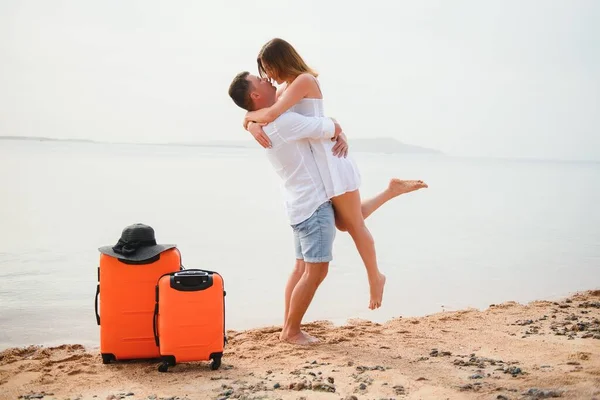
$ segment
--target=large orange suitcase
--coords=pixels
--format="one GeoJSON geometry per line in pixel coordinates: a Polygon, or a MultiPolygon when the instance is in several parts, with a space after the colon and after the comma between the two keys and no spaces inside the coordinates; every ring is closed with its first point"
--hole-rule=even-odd
{"type": "Polygon", "coordinates": [[[181,270],[181,256],[178,248],[171,248],[148,260],[142,261],[129,261],[120,259],[104,254],[100,254],[100,265],[98,269],[98,282],[95,301],[95,307],[97,323],[100,327],[100,350],[104,364],[117,360],[158,358],[160,354],[154,338],[153,325],[153,315],[155,303],[155,287],[157,279],[166,273],[181,270]]]}
{"type": "Polygon", "coordinates": [[[178,362],[203,361],[211,360],[211,369],[216,370],[220,367],[224,347],[226,343],[225,324],[225,296],[224,283],[221,275],[215,272],[198,269],[189,269],[184,271],[166,274],[157,281],[156,290],[155,319],[154,319],[156,343],[159,347],[162,363],[157,370],[161,372],[167,372],[169,365],[173,366],[178,362]]]}

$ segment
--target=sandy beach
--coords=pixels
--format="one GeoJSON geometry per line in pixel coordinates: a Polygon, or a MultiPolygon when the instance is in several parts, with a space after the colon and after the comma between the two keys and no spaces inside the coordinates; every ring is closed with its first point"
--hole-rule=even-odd
{"type": "Polygon", "coordinates": [[[537,301],[527,304],[508,302],[489,306],[486,310],[469,309],[435,314],[417,318],[397,318],[382,324],[361,320],[350,320],[346,325],[337,327],[323,320],[306,324],[305,329],[323,341],[318,345],[302,347],[281,343],[277,339],[280,326],[243,331],[228,331],[228,343],[221,368],[212,372],[205,362],[175,365],[166,373],[158,373],[155,360],[123,362],[103,366],[98,350],[72,344],[48,348],[37,346],[8,349],[0,353],[0,399],[172,399],[528,399],[554,398],[577,399],[600,399],[600,289],[575,294],[559,301],[537,301]]]}

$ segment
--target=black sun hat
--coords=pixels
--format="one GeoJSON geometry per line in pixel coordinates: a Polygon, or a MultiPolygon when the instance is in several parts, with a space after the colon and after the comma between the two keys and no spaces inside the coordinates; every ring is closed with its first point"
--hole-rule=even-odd
{"type": "Polygon", "coordinates": [[[116,245],[112,246],[104,246],[97,249],[102,253],[119,259],[135,261],[142,261],[147,260],[169,249],[176,247],[176,244],[157,244],[155,237],[155,233],[153,228],[144,224],[139,223],[128,226],[123,229],[121,236],[116,245]]]}

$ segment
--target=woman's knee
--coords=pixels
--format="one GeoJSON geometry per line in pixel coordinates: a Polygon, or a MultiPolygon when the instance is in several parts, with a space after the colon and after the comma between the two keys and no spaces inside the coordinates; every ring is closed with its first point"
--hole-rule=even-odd
{"type": "Polygon", "coordinates": [[[349,233],[359,233],[362,231],[368,231],[364,220],[361,215],[361,217],[359,218],[353,218],[348,220],[344,222],[346,228],[349,233]]]}
{"type": "Polygon", "coordinates": [[[338,230],[342,232],[347,232],[348,229],[347,228],[345,224],[345,223],[338,219],[336,219],[335,223],[338,230]]]}

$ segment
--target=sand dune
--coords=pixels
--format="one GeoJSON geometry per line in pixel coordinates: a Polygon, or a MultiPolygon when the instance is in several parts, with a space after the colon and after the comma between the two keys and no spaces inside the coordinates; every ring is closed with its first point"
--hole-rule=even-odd
{"type": "Polygon", "coordinates": [[[491,306],[484,311],[468,310],[439,313],[421,318],[400,318],[381,324],[352,319],[345,326],[335,327],[324,320],[306,324],[305,329],[322,340],[321,344],[309,347],[299,347],[278,342],[279,326],[243,331],[228,331],[229,340],[221,369],[212,372],[206,363],[179,364],[165,373],[158,373],[156,360],[147,360],[103,365],[97,349],[87,349],[77,344],[48,348],[36,346],[9,349],[0,353],[0,398],[87,399],[301,399],[535,399],[557,397],[568,399],[600,399],[600,290],[576,294],[559,302],[538,301],[523,305],[512,302],[491,306]]]}

